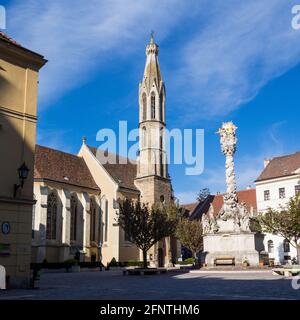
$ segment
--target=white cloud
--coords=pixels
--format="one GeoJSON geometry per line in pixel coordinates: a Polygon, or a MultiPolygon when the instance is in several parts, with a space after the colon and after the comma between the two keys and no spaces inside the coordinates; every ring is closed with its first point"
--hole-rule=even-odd
{"type": "Polygon", "coordinates": [[[187,30],[186,36],[173,43],[172,54],[169,55],[172,67],[169,78],[168,89],[176,102],[173,108],[184,108],[182,121],[196,121],[200,118],[226,115],[257,95],[260,89],[272,79],[284,73],[300,61],[300,32],[295,30],[291,26],[292,15],[291,10],[294,1],[290,0],[247,1],[233,0],[217,0],[213,2],[206,0],[195,3],[183,0],[145,0],[141,1],[129,0],[114,0],[106,1],[92,0],[84,2],[79,0],[54,0],[50,1],[26,0],[14,0],[8,11],[8,32],[25,45],[45,55],[50,61],[41,71],[40,94],[43,104],[50,103],[66,92],[79,86],[89,80],[109,62],[119,59],[127,58],[130,53],[141,50],[151,29],[157,30],[160,42],[175,30],[187,30]]]}
{"type": "Polygon", "coordinates": [[[180,106],[184,104],[192,112],[193,118],[197,120],[204,117],[225,115],[255,97],[261,88],[271,80],[280,75],[300,62],[300,32],[294,30],[291,26],[292,15],[291,10],[294,1],[270,0],[266,1],[256,0],[247,1],[233,0],[226,1],[218,0],[207,6],[207,14],[203,14],[201,26],[196,29],[194,37],[181,50],[182,61],[178,64],[182,66],[174,78],[176,86],[181,88],[182,100],[180,106]]]}
{"type": "Polygon", "coordinates": [[[149,36],[151,30],[159,26],[159,39],[164,38],[169,30],[185,12],[185,0],[167,0],[162,3],[158,0],[145,0],[141,1],[129,0],[114,0],[106,1],[92,0],[88,1],[72,0],[53,0],[49,1],[29,0],[15,0],[9,8],[9,19],[8,32],[15,37],[17,41],[33,50],[45,55],[49,62],[41,71],[40,88],[40,95],[43,103],[49,103],[58,98],[65,92],[78,86],[85,82],[105,66],[107,59],[125,56],[135,50],[144,50],[136,44],[142,39],[146,41],[145,37],[149,36]]]}

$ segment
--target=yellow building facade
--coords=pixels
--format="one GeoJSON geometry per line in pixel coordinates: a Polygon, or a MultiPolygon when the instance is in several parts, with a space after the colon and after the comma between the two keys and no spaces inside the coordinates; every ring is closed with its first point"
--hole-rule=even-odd
{"type": "Polygon", "coordinates": [[[37,106],[38,76],[40,68],[46,63],[44,57],[23,47],[4,34],[0,32],[0,144],[1,150],[0,167],[0,265],[4,265],[10,286],[25,287],[29,285],[30,272],[31,240],[32,227],[31,223],[33,206],[35,202],[33,198],[33,188],[34,154],[36,138],[37,106]],[[23,164],[29,169],[27,178],[23,181],[20,179],[18,170],[23,164]]]}

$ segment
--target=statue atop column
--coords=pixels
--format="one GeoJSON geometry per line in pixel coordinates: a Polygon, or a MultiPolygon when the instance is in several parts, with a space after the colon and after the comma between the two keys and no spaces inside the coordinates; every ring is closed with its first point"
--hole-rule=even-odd
{"type": "Polygon", "coordinates": [[[233,232],[237,233],[242,232],[250,232],[250,215],[244,203],[239,205],[236,190],[237,190],[234,166],[234,155],[236,151],[237,139],[236,133],[237,127],[231,122],[225,122],[217,132],[220,136],[221,151],[225,156],[225,161],[226,187],[226,192],[223,196],[223,205],[220,211],[214,216],[212,213],[212,207],[209,211],[203,218],[204,229],[206,233],[212,233],[233,232]]]}

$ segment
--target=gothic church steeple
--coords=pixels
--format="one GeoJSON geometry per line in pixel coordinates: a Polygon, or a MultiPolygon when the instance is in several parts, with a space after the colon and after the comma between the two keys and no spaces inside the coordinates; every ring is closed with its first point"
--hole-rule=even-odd
{"type": "Polygon", "coordinates": [[[139,86],[139,117],[140,139],[140,154],[138,164],[138,168],[137,177],[156,176],[167,179],[168,177],[166,160],[165,143],[165,87],[162,78],[158,60],[158,45],[155,44],[153,35],[151,35],[150,42],[146,47],[146,62],[144,72],[143,79],[139,86]]]}

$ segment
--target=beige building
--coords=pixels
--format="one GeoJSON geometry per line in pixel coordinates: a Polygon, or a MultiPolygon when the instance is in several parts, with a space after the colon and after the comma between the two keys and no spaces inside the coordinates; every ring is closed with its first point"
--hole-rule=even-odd
{"type": "Polygon", "coordinates": [[[34,152],[36,137],[38,74],[40,69],[47,61],[42,56],[23,47],[7,36],[0,32],[0,144],[2,152],[0,162],[0,265],[4,265],[11,286],[29,286],[31,246],[31,227],[32,207],[34,203],[33,191],[34,152]],[[19,172],[19,168],[26,169],[19,172]]]}
{"type": "MultiPolygon", "coordinates": [[[[96,149],[87,145],[85,139],[77,155],[73,155],[43,147],[37,146],[36,151],[35,176],[35,196],[37,201],[33,217],[33,253],[33,261],[40,262],[44,260],[55,262],[73,258],[77,251],[86,262],[94,259],[98,260],[101,254],[103,263],[107,264],[113,258],[121,262],[132,260],[141,260],[140,250],[128,240],[120,226],[116,223],[119,199],[139,199],[144,203],[151,205],[159,202],[170,203],[172,199],[172,190],[166,162],[165,139],[166,114],[165,109],[165,89],[158,62],[158,48],[152,36],[150,42],[146,48],[146,62],[144,74],[139,90],[139,111],[140,149],[139,156],[136,162],[119,156],[110,154],[112,158],[116,157],[116,163],[103,163],[96,149]]],[[[149,260],[154,265],[164,266],[170,263],[171,257],[176,255],[176,241],[171,241],[174,245],[172,249],[170,239],[164,239],[149,252],[149,260]]]]}

